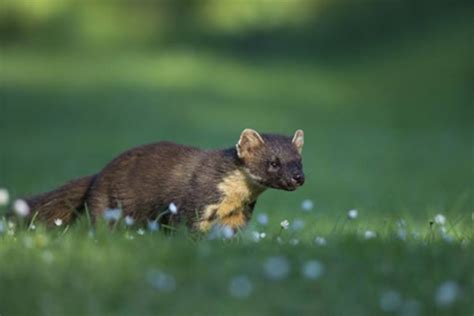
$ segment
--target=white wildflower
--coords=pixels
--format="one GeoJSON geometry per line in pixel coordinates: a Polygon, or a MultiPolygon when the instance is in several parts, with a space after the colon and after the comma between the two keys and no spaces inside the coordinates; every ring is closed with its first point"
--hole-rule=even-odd
{"type": "Polygon", "coordinates": [[[281,256],[277,256],[275,257],[271,257],[266,260],[263,266],[265,275],[270,279],[273,280],[281,280],[285,278],[289,275],[290,269],[290,265],[288,261],[285,257],[281,256]]]}
{"type": "Polygon", "coordinates": [[[124,220],[126,225],[128,226],[132,226],[135,222],[134,218],[132,216],[128,215],[124,218],[124,220]]]}
{"type": "Polygon", "coordinates": [[[393,290],[392,290],[384,292],[381,297],[379,302],[380,306],[381,309],[386,312],[393,312],[397,310],[401,307],[403,301],[399,293],[393,290]]]}
{"type": "Polygon", "coordinates": [[[303,229],[305,225],[305,224],[304,220],[300,219],[296,219],[292,222],[291,228],[295,231],[299,231],[303,229]]]}
{"type": "Polygon", "coordinates": [[[241,299],[246,298],[250,296],[253,290],[253,286],[250,280],[247,276],[243,275],[232,278],[229,284],[229,291],[230,293],[233,297],[241,299]]]}
{"type": "Polygon", "coordinates": [[[25,217],[29,215],[30,213],[30,208],[27,203],[27,202],[21,199],[19,199],[15,201],[13,205],[13,209],[16,214],[21,217],[25,217]]]}
{"type": "Polygon", "coordinates": [[[358,210],[354,209],[350,210],[349,210],[347,215],[348,217],[348,219],[353,220],[357,218],[358,216],[358,210]]]}
{"type": "Polygon", "coordinates": [[[449,243],[453,242],[454,240],[454,238],[450,235],[449,234],[447,230],[443,225],[439,230],[440,232],[441,238],[445,241],[449,243]]]}
{"type": "Polygon", "coordinates": [[[36,225],[33,223],[31,223],[28,228],[30,230],[36,230],[36,225]]]}
{"type": "Polygon", "coordinates": [[[403,228],[406,227],[406,221],[403,219],[399,219],[396,223],[399,228],[403,228]]]}
{"type": "Polygon", "coordinates": [[[304,200],[301,204],[301,206],[302,210],[307,212],[312,210],[314,208],[314,204],[312,200],[308,199],[304,200]]]}
{"type": "Polygon", "coordinates": [[[115,222],[119,221],[122,215],[122,210],[119,208],[115,208],[113,209],[106,209],[104,213],[103,214],[103,218],[108,222],[115,222]]]}
{"type": "Polygon", "coordinates": [[[266,233],[264,232],[253,231],[251,234],[252,240],[256,242],[259,242],[260,240],[265,238],[266,237],[266,233]]]}
{"type": "Polygon", "coordinates": [[[229,226],[224,226],[222,229],[222,235],[224,239],[228,239],[232,238],[235,234],[234,230],[229,226]]]}
{"type": "Polygon", "coordinates": [[[321,246],[325,246],[327,245],[327,241],[324,237],[320,236],[316,236],[314,241],[317,245],[321,246]]]}
{"type": "Polygon", "coordinates": [[[146,278],[148,282],[152,287],[154,289],[161,292],[173,292],[176,288],[176,282],[174,276],[171,275],[157,270],[152,270],[147,272],[146,278]]]}
{"type": "Polygon", "coordinates": [[[268,215],[264,213],[260,213],[262,214],[258,214],[257,218],[257,222],[262,225],[267,225],[269,221],[268,215]]]}
{"type": "Polygon", "coordinates": [[[0,207],[3,206],[7,205],[9,202],[9,194],[8,190],[4,188],[0,188],[0,207]]]}
{"type": "Polygon", "coordinates": [[[147,224],[148,230],[153,231],[151,232],[158,231],[159,229],[159,223],[156,220],[152,221],[148,221],[148,226],[147,224]]]}
{"type": "Polygon", "coordinates": [[[375,232],[370,230],[366,230],[364,234],[364,238],[367,240],[372,239],[376,237],[376,233],[375,232]]]}
{"type": "Polygon", "coordinates": [[[57,226],[61,226],[63,224],[63,220],[60,218],[58,218],[54,220],[54,224],[57,226]]]}
{"type": "Polygon", "coordinates": [[[252,234],[252,238],[254,242],[259,242],[261,238],[260,235],[261,234],[257,231],[253,231],[252,234]]]}
{"type": "Polygon", "coordinates": [[[299,239],[295,238],[291,238],[293,239],[290,239],[289,244],[293,246],[297,246],[300,242],[299,239]]]}
{"type": "Polygon", "coordinates": [[[441,226],[445,225],[446,223],[446,218],[445,216],[441,214],[437,214],[434,218],[435,223],[441,226]]]}
{"type": "Polygon", "coordinates": [[[280,224],[281,228],[286,230],[287,229],[288,229],[290,224],[288,220],[284,219],[286,220],[283,220],[280,224]]]}
{"type": "Polygon", "coordinates": [[[168,208],[170,212],[174,215],[176,215],[178,212],[178,208],[175,203],[170,203],[168,208]]]}
{"type": "Polygon", "coordinates": [[[323,275],[325,269],[323,264],[317,260],[311,260],[303,264],[302,271],[302,273],[304,277],[308,279],[315,280],[319,278],[323,275]]]}
{"type": "Polygon", "coordinates": [[[234,230],[229,226],[225,225],[214,225],[211,230],[208,236],[208,239],[212,240],[217,239],[231,239],[235,234],[234,230]]]}
{"type": "Polygon", "coordinates": [[[406,241],[407,237],[407,230],[404,228],[399,228],[397,231],[397,235],[398,239],[403,240],[401,241],[406,241]]]}
{"type": "Polygon", "coordinates": [[[143,236],[145,234],[145,230],[143,228],[139,228],[137,231],[137,234],[141,236],[143,236]]]}
{"type": "Polygon", "coordinates": [[[438,306],[448,306],[455,302],[460,294],[460,290],[459,286],[456,282],[452,281],[447,281],[440,285],[436,291],[435,300],[438,306]]]}

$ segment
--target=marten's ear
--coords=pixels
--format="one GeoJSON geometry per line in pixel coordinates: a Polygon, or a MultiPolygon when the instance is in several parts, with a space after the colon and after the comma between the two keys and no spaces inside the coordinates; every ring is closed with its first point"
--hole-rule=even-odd
{"type": "Polygon", "coordinates": [[[245,129],[242,133],[236,147],[239,158],[243,158],[249,154],[256,148],[265,143],[263,139],[258,132],[252,129],[245,129]]]}
{"type": "Polygon", "coordinates": [[[292,141],[295,146],[300,154],[301,154],[303,149],[304,143],[304,134],[303,130],[297,130],[295,133],[292,141]]]}

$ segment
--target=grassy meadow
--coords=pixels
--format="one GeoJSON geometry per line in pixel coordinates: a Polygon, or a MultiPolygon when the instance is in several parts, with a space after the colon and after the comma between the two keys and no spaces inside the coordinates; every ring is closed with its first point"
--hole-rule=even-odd
{"type": "Polygon", "coordinates": [[[6,221],[0,221],[0,315],[411,315],[472,315],[474,291],[473,105],[472,22],[460,18],[458,22],[408,34],[359,54],[322,61],[305,57],[279,59],[184,48],[142,51],[125,50],[107,54],[89,51],[38,49],[10,46],[0,50],[0,186],[9,190],[10,200],[51,189],[70,179],[97,172],[113,157],[133,146],[163,140],[209,148],[233,147],[243,129],[249,127],[262,131],[292,134],[300,128],[305,130],[304,163],[307,183],[297,192],[268,191],[260,198],[250,226],[232,239],[197,236],[181,228],[171,235],[121,223],[112,232],[103,225],[92,228],[84,217],[78,224],[46,231],[39,223],[34,230],[23,226],[10,227],[6,221]],[[357,209],[357,218],[348,219],[348,210],[357,209]],[[279,224],[286,219],[291,224],[284,230],[279,224]]]}

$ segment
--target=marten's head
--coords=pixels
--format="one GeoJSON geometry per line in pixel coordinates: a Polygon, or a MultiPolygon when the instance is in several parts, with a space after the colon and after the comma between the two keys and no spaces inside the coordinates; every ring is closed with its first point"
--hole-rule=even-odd
{"type": "Polygon", "coordinates": [[[304,134],[302,130],[296,131],[293,138],[281,135],[265,134],[261,135],[253,129],[245,129],[242,133],[240,138],[236,146],[238,157],[242,161],[245,171],[251,178],[262,186],[290,191],[295,190],[304,183],[305,179],[303,171],[302,159],[301,155],[304,143],[304,134]]]}

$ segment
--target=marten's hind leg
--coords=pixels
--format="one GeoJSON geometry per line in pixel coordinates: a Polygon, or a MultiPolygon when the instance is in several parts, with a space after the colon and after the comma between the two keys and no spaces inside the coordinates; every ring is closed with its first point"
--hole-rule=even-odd
{"type": "Polygon", "coordinates": [[[88,198],[86,202],[87,211],[88,211],[93,225],[94,224],[98,221],[97,220],[101,218],[106,210],[112,206],[109,205],[109,201],[108,197],[101,194],[99,194],[92,192],[88,198]]]}

